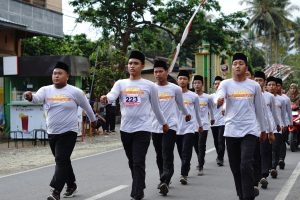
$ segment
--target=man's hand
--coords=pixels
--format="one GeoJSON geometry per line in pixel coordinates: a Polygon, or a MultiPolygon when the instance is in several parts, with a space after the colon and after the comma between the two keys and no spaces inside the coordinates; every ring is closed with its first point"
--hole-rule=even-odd
{"type": "Polygon", "coordinates": [[[223,105],[224,101],[224,97],[220,97],[219,99],[218,97],[217,103],[217,107],[219,107],[223,105]]]}
{"type": "Polygon", "coordinates": [[[224,117],[225,114],[225,110],[223,108],[221,112],[224,117]]]}
{"type": "Polygon", "coordinates": [[[23,95],[26,100],[28,101],[32,101],[32,92],[30,91],[26,91],[23,95]]]}
{"type": "Polygon", "coordinates": [[[92,122],[91,123],[91,127],[94,129],[98,128],[97,127],[97,120],[92,122]]]}
{"type": "Polygon", "coordinates": [[[191,115],[189,114],[185,116],[185,121],[187,122],[191,120],[191,115]]]}
{"type": "Polygon", "coordinates": [[[267,139],[267,135],[265,131],[261,132],[259,140],[261,142],[265,141],[267,139]]]}
{"type": "Polygon", "coordinates": [[[104,95],[100,97],[100,102],[105,105],[108,104],[108,100],[106,95],[104,95]]]}
{"type": "Polygon", "coordinates": [[[203,127],[199,127],[198,130],[198,131],[200,135],[203,131],[203,127]]]}
{"type": "Polygon", "coordinates": [[[271,144],[275,141],[275,137],[274,133],[269,133],[268,136],[269,143],[271,144]]]}
{"type": "Polygon", "coordinates": [[[277,125],[277,131],[278,133],[282,130],[281,129],[280,125],[277,125]]]}
{"type": "Polygon", "coordinates": [[[216,120],[211,120],[211,125],[214,125],[215,121],[216,120]]]}
{"type": "Polygon", "coordinates": [[[169,129],[169,128],[168,124],[164,124],[163,127],[163,133],[166,134],[168,133],[169,129]]]}

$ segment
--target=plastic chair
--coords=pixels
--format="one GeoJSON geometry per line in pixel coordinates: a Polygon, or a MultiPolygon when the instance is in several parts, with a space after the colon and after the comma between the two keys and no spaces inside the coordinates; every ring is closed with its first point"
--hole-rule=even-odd
{"type": "Polygon", "coordinates": [[[47,131],[43,129],[33,129],[33,145],[36,146],[37,144],[38,137],[38,133],[40,133],[41,138],[40,139],[41,145],[44,141],[44,146],[46,146],[46,139],[47,131]]]}

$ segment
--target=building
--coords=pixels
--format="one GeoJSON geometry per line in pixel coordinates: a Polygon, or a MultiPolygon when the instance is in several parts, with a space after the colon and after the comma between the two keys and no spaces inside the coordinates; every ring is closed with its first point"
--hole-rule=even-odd
{"type": "Polygon", "coordinates": [[[6,68],[18,68],[12,64],[14,62],[5,62],[8,58],[11,60],[12,56],[21,56],[21,43],[22,39],[37,36],[43,36],[41,35],[56,37],[63,37],[63,23],[62,4],[62,0],[1,0],[0,3],[0,125],[5,124],[5,119],[9,119],[9,106],[10,99],[6,98],[5,91],[12,91],[10,77],[19,75],[17,74],[6,74],[6,68]]]}

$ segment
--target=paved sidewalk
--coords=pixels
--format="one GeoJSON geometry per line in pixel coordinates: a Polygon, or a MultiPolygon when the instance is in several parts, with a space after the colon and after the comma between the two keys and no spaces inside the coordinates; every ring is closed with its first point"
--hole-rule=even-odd
{"type": "MultiPolygon", "coordinates": [[[[9,149],[7,146],[7,142],[3,141],[0,144],[0,176],[2,176],[35,168],[47,165],[54,164],[54,158],[51,152],[49,145],[43,146],[38,140],[37,146],[33,146],[32,141],[26,141],[23,148],[20,140],[18,143],[19,149],[15,148],[13,141],[11,143],[9,149]]],[[[78,137],[76,145],[72,155],[72,159],[82,157],[115,149],[123,147],[120,140],[119,129],[119,124],[116,128],[116,132],[112,133],[109,133],[109,135],[101,135],[86,137],[83,143],[82,138],[78,137]]]]}

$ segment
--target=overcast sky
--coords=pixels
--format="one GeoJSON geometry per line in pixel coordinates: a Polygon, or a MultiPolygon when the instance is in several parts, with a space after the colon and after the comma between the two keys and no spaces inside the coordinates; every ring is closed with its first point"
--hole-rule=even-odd
{"type": "MultiPolygon", "coordinates": [[[[96,40],[100,35],[101,34],[88,23],[75,23],[76,16],[73,12],[73,8],[68,4],[68,0],[63,0],[63,10],[64,18],[63,16],[64,24],[64,33],[69,35],[73,35],[83,33],[87,34],[89,39],[96,40]]],[[[246,8],[246,4],[240,5],[240,0],[219,0],[220,5],[222,10],[225,14],[229,14],[238,11],[244,10],[246,8]]],[[[290,0],[291,3],[300,7],[300,1],[298,0],[290,0]]],[[[300,11],[296,11],[294,12],[293,13],[293,18],[300,17],[300,11]]]]}

